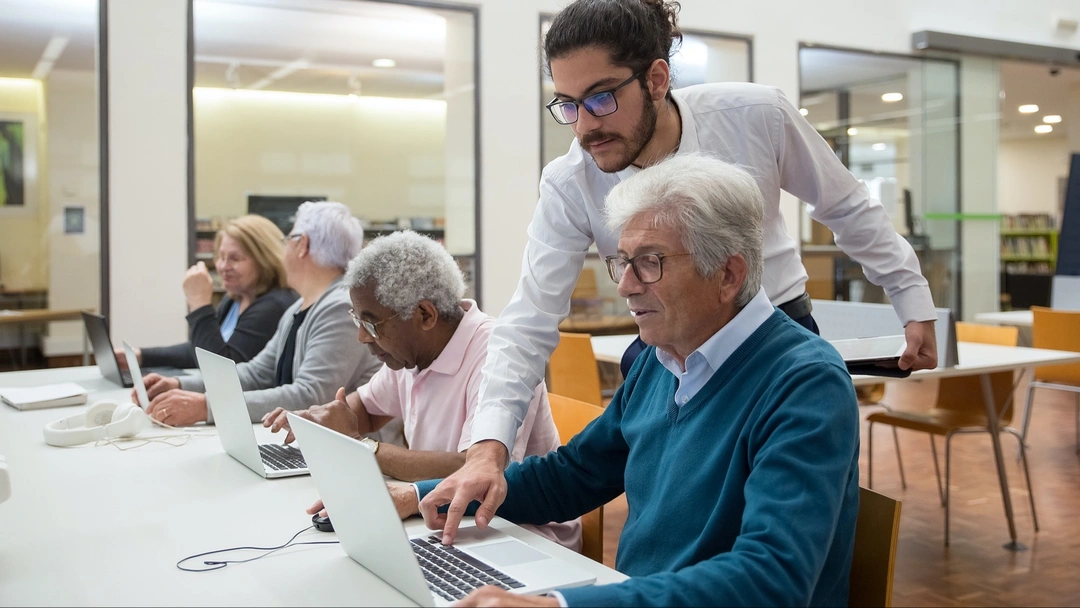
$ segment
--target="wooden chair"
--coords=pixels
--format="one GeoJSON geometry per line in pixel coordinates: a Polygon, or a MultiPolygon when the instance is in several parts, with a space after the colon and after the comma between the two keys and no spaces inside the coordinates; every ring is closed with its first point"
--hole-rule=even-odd
{"type": "Polygon", "coordinates": [[[547,385],[550,392],[580,400],[598,406],[603,406],[600,377],[597,362],[592,348],[591,337],[587,334],[560,332],[560,341],[554,350],[549,361],[547,385]]]}
{"type": "MultiPolygon", "coordinates": [[[[559,433],[561,443],[565,445],[571,438],[582,430],[594,419],[604,412],[603,408],[583,401],[550,392],[548,396],[552,416],[559,433]]],[[[602,506],[581,517],[582,527],[582,554],[599,563],[603,563],[604,506],[602,506]]]]}
{"type": "Polygon", "coordinates": [[[595,270],[590,267],[583,267],[570,299],[571,308],[570,313],[571,317],[597,317],[603,314],[605,299],[600,297],[595,270]]]}
{"type": "MultiPolygon", "coordinates": [[[[1043,307],[1033,307],[1032,347],[1066,351],[1080,351],[1080,311],[1057,310],[1043,307]]],[[[1033,380],[1028,386],[1021,437],[1025,441],[1030,421],[1031,406],[1035,388],[1043,388],[1073,392],[1075,397],[1076,439],[1076,451],[1080,455],[1080,363],[1035,367],[1033,380]]]]}
{"type": "MultiPolygon", "coordinates": [[[[868,485],[872,488],[873,474],[873,425],[877,423],[929,433],[940,498],[945,511],[944,522],[944,544],[949,545],[949,496],[951,441],[955,434],[989,431],[980,376],[975,376],[946,377],[940,380],[935,406],[927,411],[916,412],[897,410],[871,414],[868,418],[868,485]],[[942,484],[934,435],[945,436],[945,478],[942,484]]],[[[1015,385],[1012,371],[990,374],[999,431],[1013,434],[1021,445],[1020,453],[1031,506],[1034,529],[1038,531],[1034,500],[1023,441],[1020,432],[1009,426],[1015,408],[1011,407],[1015,385]]],[[[957,339],[961,341],[1016,346],[1019,328],[956,323],[957,339]]]]}
{"type": "Polygon", "coordinates": [[[902,503],[872,490],[860,487],[860,500],[850,574],[848,605],[853,607],[874,606],[891,606],[892,589],[902,503]]]}

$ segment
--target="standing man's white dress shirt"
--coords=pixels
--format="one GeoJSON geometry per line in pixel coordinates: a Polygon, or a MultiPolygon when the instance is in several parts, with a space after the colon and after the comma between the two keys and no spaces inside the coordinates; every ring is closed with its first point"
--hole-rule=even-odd
{"type": "MultiPolygon", "coordinates": [[[[804,294],[807,275],[801,263],[798,243],[788,235],[779,206],[781,189],[812,205],[811,217],[831,228],[841,249],[861,264],[870,281],[883,287],[903,324],[937,318],[929,288],[912,247],[895,231],[881,203],[870,198],[866,187],[855,179],[820,136],[777,88],[745,83],[704,84],[672,91],[683,129],[677,153],[703,151],[748,170],[759,185],[766,202],[763,287],[774,306],[804,294]]],[[[539,200],[528,234],[520,281],[512,299],[503,311],[492,334],[472,434],[473,442],[495,438],[513,451],[514,437],[558,338],[558,324],[568,314],[570,297],[590,246],[594,241],[601,257],[616,254],[618,234],[606,230],[602,214],[606,195],[616,184],[639,170],[632,166],[618,173],[603,173],[575,139],[568,153],[552,162],[543,170],[539,200]]]]}

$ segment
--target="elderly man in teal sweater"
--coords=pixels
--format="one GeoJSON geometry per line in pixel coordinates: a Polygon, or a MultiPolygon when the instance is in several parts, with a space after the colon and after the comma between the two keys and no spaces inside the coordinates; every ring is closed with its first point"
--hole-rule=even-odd
{"type": "MultiPolygon", "coordinates": [[[[629,514],[620,539],[615,567],[631,577],[619,584],[562,589],[546,597],[515,596],[489,586],[471,594],[458,605],[617,606],[827,606],[846,605],[858,502],[858,412],[851,380],[839,355],[830,345],[773,307],[761,287],[764,205],[756,184],[745,171],[711,157],[683,154],[646,169],[614,187],[607,202],[608,225],[621,231],[618,254],[607,259],[608,267],[637,322],[642,340],[649,344],[602,415],[558,451],[513,464],[506,470],[507,496],[496,514],[518,523],[540,524],[573,519],[626,492],[629,514]]],[[[402,515],[418,511],[417,499],[431,491],[437,482],[420,482],[415,493],[408,487],[394,491],[402,515]]],[[[438,529],[465,511],[452,504],[448,512],[424,512],[429,525],[438,529]]]]}

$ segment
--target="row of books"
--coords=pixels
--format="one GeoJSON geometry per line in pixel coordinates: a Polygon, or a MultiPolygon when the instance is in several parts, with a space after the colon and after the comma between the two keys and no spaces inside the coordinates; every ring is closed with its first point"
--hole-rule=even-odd
{"type": "Polygon", "coordinates": [[[1053,255],[1048,237],[1038,237],[1006,237],[1002,239],[1001,248],[1001,254],[1002,258],[1024,257],[1047,257],[1053,255]]]}
{"type": "Polygon", "coordinates": [[[1039,231],[1054,230],[1056,227],[1056,215],[1045,213],[1032,213],[1030,214],[1006,215],[1002,216],[1001,225],[1001,231],[1039,231]]]}
{"type": "Polygon", "coordinates": [[[1052,269],[1049,262],[1010,262],[1005,264],[1005,272],[1008,274],[1052,274],[1052,269]]]}

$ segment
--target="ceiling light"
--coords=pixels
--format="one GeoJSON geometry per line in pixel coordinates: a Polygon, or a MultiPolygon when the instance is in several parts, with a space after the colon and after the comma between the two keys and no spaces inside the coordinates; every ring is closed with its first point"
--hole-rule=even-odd
{"type": "Polygon", "coordinates": [[[1043,122],[1049,124],[1056,124],[1062,122],[1062,117],[1059,115],[1048,115],[1043,117],[1043,122]]]}
{"type": "Polygon", "coordinates": [[[1044,134],[1049,133],[1053,131],[1053,127],[1047,124],[1038,125],[1038,126],[1034,127],[1034,131],[1039,134],[1044,134]]]}
{"type": "Polygon", "coordinates": [[[885,143],[884,143],[878,142],[880,143],[875,143],[871,146],[872,150],[877,151],[882,151],[886,150],[887,147],[885,143]]]}
{"type": "Polygon", "coordinates": [[[392,68],[396,66],[396,61],[392,59],[386,58],[379,58],[372,61],[372,66],[379,68],[392,68]]]}
{"type": "Polygon", "coordinates": [[[902,93],[896,92],[887,92],[882,95],[881,98],[883,102],[891,103],[900,101],[904,98],[902,93]]]}
{"type": "Polygon", "coordinates": [[[1027,104],[1019,106],[1018,110],[1020,113],[1027,114],[1038,112],[1039,106],[1035,104],[1027,104]]]}
{"type": "Polygon", "coordinates": [[[847,129],[847,135],[852,136],[856,136],[859,132],[859,130],[855,127],[851,127],[847,129]]]}
{"type": "Polygon", "coordinates": [[[799,113],[804,117],[808,115],[809,111],[808,109],[804,107],[799,109],[799,113]]]}

